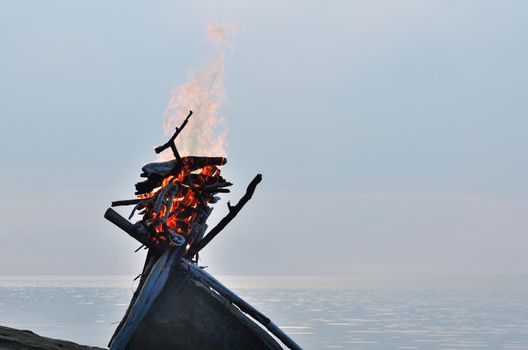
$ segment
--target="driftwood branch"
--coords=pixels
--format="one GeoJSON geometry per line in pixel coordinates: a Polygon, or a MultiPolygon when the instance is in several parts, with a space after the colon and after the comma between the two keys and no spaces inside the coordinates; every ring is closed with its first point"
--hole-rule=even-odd
{"type": "Polygon", "coordinates": [[[181,158],[176,148],[175,144],[175,140],[176,138],[186,125],[187,124],[189,119],[193,113],[191,110],[188,115],[184,121],[179,128],[177,126],[175,132],[168,142],[160,146],[155,148],[155,152],[158,154],[170,147],[172,150],[176,159],[180,162],[181,158]]]}
{"type": "Polygon", "coordinates": [[[138,198],[137,199],[125,200],[115,201],[111,203],[111,207],[120,206],[135,205],[142,201],[142,199],[138,198]]]}
{"type": "Polygon", "coordinates": [[[232,183],[228,182],[223,182],[219,183],[216,183],[202,186],[201,190],[213,190],[219,188],[228,187],[233,185],[232,183]]]}
{"type": "Polygon", "coordinates": [[[206,192],[217,193],[230,193],[231,191],[229,189],[225,188],[221,188],[217,187],[219,188],[210,188],[206,189],[202,188],[202,190],[206,192]]]}
{"type": "Polygon", "coordinates": [[[105,218],[120,228],[142,244],[156,251],[160,249],[154,245],[149,239],[145,233],[140,231],[137,226],[131,223],[114,210],[112,208],[108,208],[104,215],[105,218]]]}
{"type": "Polygon", "coordinates": [[[217,235],[221,232],[238,213],[243,207],[252,197],[257,185],[262,181],[262,175],[258,174],[250,183],[247,188],[245,195],[241,198],[237,204],[233,206],[229,203],[228,204],[229,213],[202,239],[191,247],[187,255],[189,258],[195,255],[201,250],[217,235]]]}
{"type": "Polygon", "coordinates": [[[186,177],[186,181],[189,187],[193,192],[194,194],[198,199],[203,208],[205,208],[207,205],[204,200],[200,192],[195,188],[191,178],[188,174],[186,177]]]}

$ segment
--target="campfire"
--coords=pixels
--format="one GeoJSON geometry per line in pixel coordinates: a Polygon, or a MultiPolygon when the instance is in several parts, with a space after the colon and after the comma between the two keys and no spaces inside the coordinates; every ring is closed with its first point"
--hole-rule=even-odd
{"type": "Polygon", "coordinates": [[[170,148],[175,159],[162,162],[150,163],[142,168],[141,176],[145,179],[135,185],[137,198],[112,202],[112,206],[133,206],[129,218],[133,218],[136,213],[142,217],[134,225],[110,207],[104,216],[142,244],[137,251],[142,248],[149,249],[143,271],[138,277],[140,281],[129,307],[110,343],[111,350],[131,349],[212,348],[216,349],[229,348],[281,349],[275,340],[253,322],[259,323],[291,349],[301,348],[268,318],[228,289],[198,266],[199,252],[215,237],[221,232],[251,198],[262,177],[259,173],[249,184],[245,194],[235,206],[227,202],[228,214],[206,234],[207,226],[206,222],[212,210],[211,204],[218,203],[220,194],[230,192],[229,187],[233,185],[222,177],[220,167],[226,164],[226,157],[180,156],[175,141],[193,115],[192,110],[167,142],[154,150],[158,154],[170,148]],[[211,329],[196,331],[205,324],[204,318],[215,328],[232,324],[230,333],[219,336],[211,329]],[[211,310],[192,318],[182,310],[189,308],[194,312],[207,304],[211,304],[211,310]],[[172,293],[186,300],[176,300],[165,297],[172,293]],[[166,321],[174,318],[173,324],[166,321]],[[163,329],[162,336],[157,335],[163,329]]]}
{"type": "MultiPolygon", "coordinates": [[[[147,179],[135,184],[137,199],[118,201],[112,202],[112,206],[135,205],[128,219],[131,219],[137,211],[142,216],[142,220],[136,223],[133,229],[128,228],[125,230],[145,246],[158,252],[164,249],[185,246],[183,253],[188,256],[195,256],[213,237],[209,236],[204,238],[204,234],[207,227],[206,221],[212,210],[211,205],[221,200],[216,194],[231,192],[228,188],[232,183],[226,181],[221,175],[220,166],[226,164],[227,159],[223,157],[203,157],[189,156],[181,157],[175,143],[176,138],[186,125],[192,115],[191,110],[188,116],[167,143],[156,148],[155,152],[159,154],[169,147],[172,151],[175,159],[166,162],[150,163],[143,167],[141,176],[147,179]]],[[[253,181],[245,196],[236,207],[228,203],[228,208],[231,215],[225,218],[223,225],[212,231],[213,235],[227,224],[225,220],[231,220],[252,195],[261,178],[260,173],[253,181]]],[[[111,210],[104,215],[112,222],[123,224],[115,212],[111,210]]]]}

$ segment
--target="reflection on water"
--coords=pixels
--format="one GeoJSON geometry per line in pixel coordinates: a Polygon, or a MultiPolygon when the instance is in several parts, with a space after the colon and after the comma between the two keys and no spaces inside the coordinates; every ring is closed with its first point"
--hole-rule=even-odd
{"type": "MultiPolygon", "coordinates": [[[[309,277],[226,277],[219,278],[244,298],[271,318],[305,349],[528,349],[528,277],[466,277],[356,276],[349,279],[309,277]]],[[[131,277],[0,277],[0,324],[17,328],[30,329],[40,334],[104,347],[124,312],[132,294],[131,277]]]]}

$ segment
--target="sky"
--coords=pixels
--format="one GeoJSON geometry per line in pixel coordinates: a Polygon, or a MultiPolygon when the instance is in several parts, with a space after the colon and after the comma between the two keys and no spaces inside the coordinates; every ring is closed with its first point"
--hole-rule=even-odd
{"type": "Polygon", "coordinates": [[[154,147],[166,142],[162,119],[173,88],[186,82],[189,71],[203,68],[215,53],[204,32],[208,23],[221,23],[236,29],[229,45],[223,50],[225,101],[220,111],[228,124],[226,177],[234,183],[233,192],[217,204],[209,221],[210,227],[226,213],[226,200],[236,202],[257,172],[264,176],[253,198],[231,224],[203,251],[202,262],[213,274],[528,274],[528,164],[526,160],[528,120],[528,29],[526,1],[385,0],[353,1],[92,1],[88,2],[7,0],[0,3],[0,179],[3,184],[0,206],[0,274],[139,274],[145,253],[133,253],[139,244],[102,217],[112,200],[132,198],[142,165],[155,160],[154,147]]]}

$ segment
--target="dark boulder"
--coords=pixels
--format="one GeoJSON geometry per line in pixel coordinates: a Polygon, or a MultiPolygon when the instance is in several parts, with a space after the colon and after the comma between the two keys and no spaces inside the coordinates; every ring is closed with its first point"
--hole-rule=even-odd
{"type": "Polygon", "coordinates": [[[0,350],[104,350],[101,348],[92,347],[79,345],[75,343],[67,341],[42,337],[28,330],[21,330],[0,326],[0,350]]]}

